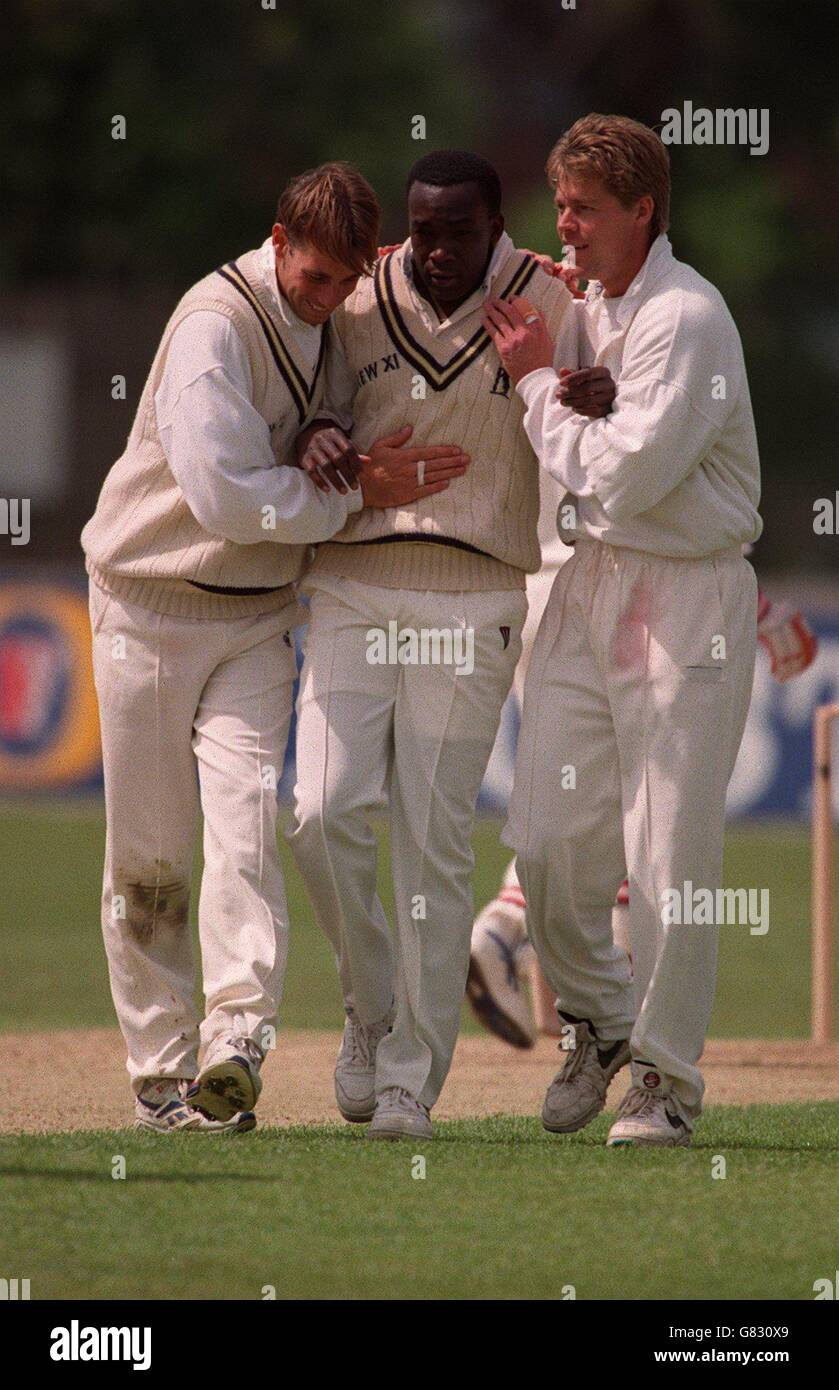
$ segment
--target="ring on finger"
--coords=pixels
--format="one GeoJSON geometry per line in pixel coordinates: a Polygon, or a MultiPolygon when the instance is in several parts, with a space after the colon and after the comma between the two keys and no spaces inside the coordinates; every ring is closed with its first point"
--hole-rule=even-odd
{"type": "Polygon", "coordinates": [[[417,480],[418,486],[422,487],[424,485],[426,464],[425,460],[419,460],[417,463],[417,480]]]}

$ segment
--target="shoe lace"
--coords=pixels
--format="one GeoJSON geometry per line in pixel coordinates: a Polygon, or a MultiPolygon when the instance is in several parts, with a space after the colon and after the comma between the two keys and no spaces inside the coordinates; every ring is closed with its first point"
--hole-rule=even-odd
{"type": "Polygon", "coordinates": [[[409,1108],[427,1117],[430,1110],[420,1102],[408,1091],[401,1087],[390,1087],[384,1089],[381,1095],[381,1100],[390,1100],[404,1108],[409,1108]]]}
{"type": "Polygon", "coordinates": [[[653,1112],[657,1105],[661,1103],[661,1097],[646,1092],[632,1085],[626,1093],[620,1103],[618,1112],[620,1117],[632,1115],[644,1116],[653,1112]]]}
{"type": "Polygon", "coordinates": [[[580,1038],[579,1033],[575,1037],[576,1046],[572,1048],[565,1048],[561,1042],[559,1046],[559,1051],[565,1054],[565,1060],[559,1074],[563,1082],[567,1082],[580,1071],[591,1058],[592,1050],[596,1053],[596,1040],[590,1037],[580,1038]]]}
{"type": "Polygon", "coordinates": [[[350,1060],[353,1063],[359,1062],[363,1065],[369,1065],[370,1060],[369,1049],[367,1045],[366,1031],[360,1023],[351,1017],[347,1019],[350,1060]]]}
{"type": "Polygon", "coordinates": [[[350,1062],[359,1062],[366,1067],[372,1065],[374,1051],[380,1041],[390,1030],[391,1024],[387,1019],[372,1025],[364,1025],[352,1016],[348,1015],[350,1062]]]}

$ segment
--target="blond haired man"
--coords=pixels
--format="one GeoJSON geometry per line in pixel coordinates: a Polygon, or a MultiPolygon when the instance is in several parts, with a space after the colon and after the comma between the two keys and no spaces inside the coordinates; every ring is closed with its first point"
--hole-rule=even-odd
{"type": "Polygon", "coordinates": [[[618,385],[613,414],[595,422],[573,413],[559,399],[553,347],[542,316],[525,303],[490,303],[485,320],[525,407],[525,427],[544,467],[567,489],[576,514],[574,555],[557,578],[539,631],[526,683],[514,789],[505,839],[517,852],[530,935],[568,1030],[568,1059],[546,1095],[542,1122],[555,1133],[581,1129],[603,1108],[608,1081],[629,1062],[632,1082],[609,1134],[609,1144],[688,1144],[705,1089],[698,1069],[714,995],[718,921],[694,917],[686,901],[698,892],[715,904],[721,879],[725,793],[743,731],[750,694],[756,641],[757,585],[741,547],[760,536],[758,454],[742,351],[735,326],[717,290],[674,256],[668,239],[670,164],[655,133],[627,118],[594,115],[579,121],[559,140],[548,161],[562,242],[575,248],[579,272],[594,282],[584,322],[590,360],[609,367],[618,385]],[[629,870],[630,934],[637,974],[650,982],[636,1011],[627,956],[614,945],[610,921],[614,888],[629,870]]]}
{"type": "Polygon", "coordinates": [[[317,414],[330,377],[328,318],[375,261],[380,214],[374,193],[362,177],[346,165],[330,164],[295,178],[282,194],[271,239],[199,281],[181,300],[164,330],[124,453],[111,469],[82,537],[89,575],[95,677],[101,720],[107,826],[102,922],[114,1003],[126,1043],[138,1126],[158,1132],[238,1133],[253,1128],[260,1066],[279,1002],[287,952],[287,908],[276,838],[276,786],[284,758],[296,669],[290,630],[299,619],[294,587],[308,564],[311,543],[328,539],[360,508],[394,506],[443,489],[465,466],[457,449],[397,450],[381,440],[321,489],[289,460],[297,433],[317,414]],[[207,1014],[199,1021],[188,919],[191,873],[199,808],[204,818],[204,865],[198,914],[207,1014]],[[416,487],[417,458],[426,460],[424,488],[416,487]]]}

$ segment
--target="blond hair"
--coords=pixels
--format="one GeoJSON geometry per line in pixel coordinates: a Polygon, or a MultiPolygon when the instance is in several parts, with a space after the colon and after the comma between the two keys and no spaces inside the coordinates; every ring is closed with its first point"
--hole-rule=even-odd
{"type": "Polygon", "coordinates": [[[294,245],[308,244],[359,274],[370,274],[377,257],[381,211],[375,192],[359,172],[345,162],[329,162],[299,175],[290,181],[279,198],[276,221],[284,226],[289,240],[294,245]]]}
{"type": "Polygon", "coordinates": [[[627,117],[593,113],[578,120],[552,148],[546,164],[546,171],[550,184],[555,187],[560,177],[598,177],[610,193],[626,207],[645,195],[652,197],[655,206],[650,226],[651,239],[668,230],[670,201],[670,166],[668,153],[659,136],[650,128],[627,117]]]}

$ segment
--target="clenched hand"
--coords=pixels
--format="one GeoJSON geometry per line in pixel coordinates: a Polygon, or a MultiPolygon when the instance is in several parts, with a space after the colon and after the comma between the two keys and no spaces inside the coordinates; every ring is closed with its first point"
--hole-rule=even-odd
{"type": "Polygon", "coordinates": [[[616,394],[616,385],[605,365],[572,371],[566,367],[559,370],[560,383],[555,392],[556,399],[576,412],[592,418],[600,418],[610,413],[616,394]]]}

